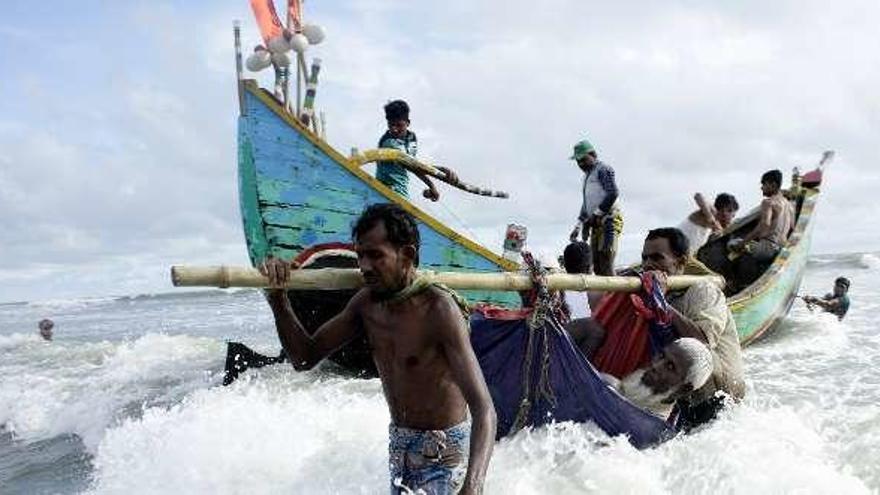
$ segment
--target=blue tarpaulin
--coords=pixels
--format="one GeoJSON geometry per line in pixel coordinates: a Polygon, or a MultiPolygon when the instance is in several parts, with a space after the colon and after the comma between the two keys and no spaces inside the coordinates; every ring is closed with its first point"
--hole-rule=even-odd
{"type": "Polygon", "coordinates": [[[636,448],[644,448],[661,442],[673,436],[675,432],[667,423],[633,405],[606,384],[554,318],[548,317],[531,330],[525,312],[494,312],[475,311],[471,317],[471,341],[492,397],[498,417],[498,438],[514,433],[524,426],[536,426],[562,421],[593,422],[610,436],[625,435],[636,448]]]}

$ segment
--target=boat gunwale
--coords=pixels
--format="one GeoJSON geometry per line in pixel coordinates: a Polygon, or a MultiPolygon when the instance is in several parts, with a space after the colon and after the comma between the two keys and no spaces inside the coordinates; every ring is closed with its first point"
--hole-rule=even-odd
{"type": "MultiPolygon", "coordinates": [[[[485,258],[499,267],[503,271],[514,271],[520,268],[518,263],[504,258],[486,247],[472,240],[457,232],[398,194],[367,173],[359,166],[343,155],[328,143],[315,135],[300,122],[282,108],[281,104],[271,96],[263,91],[255,80],[248,79],[243,81],[244,90],[252,95],[260,101],[275,114],[328,156],[339,165],[360,179],[369,187],[380,193],[390,201],[400,206],[417,219],[436,231],[441,235],[485,258]]],[[[248,113],[244,112],[239,117],[248,117],[248,113]]]]}
{"type": "MultiPolygon", "coordinates": [[[[805,189],[800,214],[794,229],[770,266],[758,279],[742,291],[728,298],[727,305],[733,313],[743,308],[747,307],[749,303],[758,299],[766,294],[789,266],[790,256],[810,235],[809,229],[814,215],[816,202],[820,193],[819,189],[805,189]]],[[[741,338],[741,344],[745,346],[756,340],[768,332],[783,314],[776,312],[766,317],[757,329],[741,338]]],[[[788,293],[784,305],[787,307],[794,296],[788,293]]],[[[756,212],[750,212],[749,217],[756,212]]],[[[744,224],[749,220],[744,219],[744,224]]]]}

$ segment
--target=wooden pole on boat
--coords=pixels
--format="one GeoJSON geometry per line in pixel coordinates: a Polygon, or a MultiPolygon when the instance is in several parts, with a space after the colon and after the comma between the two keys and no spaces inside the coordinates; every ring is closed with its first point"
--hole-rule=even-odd
{"type": "Polygon", "coordinates": [[[298,120],[302,110],[302,89],[305,65],[304,56],[302,53],[297,53],[296,57],[297,59],[297,75],[296,98],[296,117],[298,120]]]}
{"type": "MultiPolygon", "coordinates": [[[[172,285],[179,287],[217,287],[221,288],[238,287],[269,288],[269,280],[253,268],[230,266],[177,266],[171,268],[172,285]]],[[[533,286],[529,275],[513,272],[480,273],[419,271],[421,275],[425,275],[451,288],[465,290],[518,291],[527,290],[533,286]]],[[[640,278],[631,276],[603,276],[554,273],[547,276],[548,289],[557,290],[619,292],[636,292],[642,288],[640,278]]],[[[360,288],[364,283],[359,269],[343,269],[326,268],[296,270],[292,272],[286,288],[306,290],[331,290],[360,288]]],[[[683,289],[703,280],[721,285],[724,281],[718,276],[703,276],[684,275],[668,277],[669,289],[683,289]]]]}
{"type": "Polygon", "coordinates": [[[245,115],[245,109],[244,96],[242,84],[243,76],[243,71],[241,45],[240,34],[240,22],[236,20],[233,24],[234,32],[234,40],[236,69],[237,91],[240,109],[240,115],[245,115]]]}

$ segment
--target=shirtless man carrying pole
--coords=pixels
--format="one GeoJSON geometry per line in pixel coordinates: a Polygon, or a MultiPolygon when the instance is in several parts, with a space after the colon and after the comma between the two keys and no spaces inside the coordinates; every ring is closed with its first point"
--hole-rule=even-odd
{"type": "MultiPolygon", "coordinates": [[[[419,259],[419,234],[413,218],[400,207],[392,204],[376,204],[367,208],[354,226],[352,235],[365,285],[350,301],[342,312],[325,323],[310,337],[294,314],[286,290],[274,288],[267,297],[274,314],[279,337],[295,369],[306,371],[363,332],[367,335],[391,415],[389,448],[392,492],[423,489],[428,493],[481,493],[496,434],[496,415],[489,392],[469,340],[467,322],[451,294],[439,287],[418,283],[416,271],[419,259]]],[[[260,268],[275,287],[283,287],[289,276],[290,263],[269,258],[260,268]]]]}

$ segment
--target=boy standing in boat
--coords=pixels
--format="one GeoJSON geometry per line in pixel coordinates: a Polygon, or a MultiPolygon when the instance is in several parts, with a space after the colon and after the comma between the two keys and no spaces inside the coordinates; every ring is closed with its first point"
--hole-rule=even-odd
{"type": "MultiPolygon", "coordinates": [[[[409,115],[410,111],[408,104],[402,100],[394,100],[385,105],[384,110],[388,128],[379,140],[378,147],[398,150],[416,159],[418,148],[417,138],[414,132],[409,129],[410,123],[409,115]]],[[[377,162],[376,178],[395,192],[408,199],[408,189],[409,179],[406,168],[394,162],[386,161],[377,162]]],[[[412,172],[429,187],[423,193],[424,197],[432,201],[438,201],[439,193],[431,180],[424,174],[417,172],[412,172]]],[[[444,167],[436,167],[446,173],[451,182],[457,181],[456,175],[444,167]]]]}
{"type": "Polygon", "coordinates": [[[596,275],[614,275],[614,262],[619,237],[622,231],[623,219],[618,206],[618,190],[613,169],[597,158],[597,154],[592,144],[585,139],[574,145],[572,158],[584,174],[582,185],[582,204],[576,225],[570,235],[570,240],[575,241],[580,233],[583,239],[590,241],[594,270],[596,275]]]}
{"type": "MultiPolygon", "coordinates": [[[[352,235],[365,285],[349,302],[344,310],[309,335],[293,312],[288,293],[280,288],[270,291],[267,297],[273,312],[279,337],[295,369],[306,371],[363,332],[367,336],[391,415],[389,447],[392,493],[424,491],[428,493],[480,493],[494,444],[497,419],[489,392],[469,340],[467,321],[451,292],[417,277],[420,240],[415,220],[405,211],[395,204],[376,204],[367,208],[353,227],[352,235]]],[[[259,267],[275,287],[282,287],[288,279],[290,263],[270,258],[259,267]]]]}

